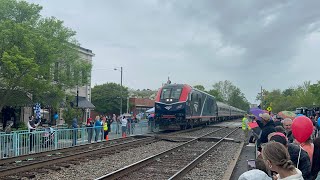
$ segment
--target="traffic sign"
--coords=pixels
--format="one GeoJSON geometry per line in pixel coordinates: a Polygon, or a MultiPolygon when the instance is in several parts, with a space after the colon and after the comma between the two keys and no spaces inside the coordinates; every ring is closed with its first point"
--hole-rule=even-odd
{"type": "Polygon", "coordinates": [[[272,108],[271,107],[267,107],[267,111],[270,111],[268,112],[272,111],[272,108]]]}

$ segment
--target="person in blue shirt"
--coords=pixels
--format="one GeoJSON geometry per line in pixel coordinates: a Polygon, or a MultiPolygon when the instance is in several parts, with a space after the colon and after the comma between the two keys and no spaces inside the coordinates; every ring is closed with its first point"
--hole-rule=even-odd
{"type": "Polygon", "coordinates": [[[95,141],[97,142],[99,138],[99,135],[102,129],[102,124],[99,116],[96,116],[95,121],[94,128],[95,126],[95,141]]]}
{"type": "Polygon", "coordinates": [[[78,126],[77,117],[75,117],[75,119],[74,117],[72,121],[73,135],[73,144],[71,145],[75,146],[77,142],[77,134],[78,128],[77,130],[78,126]]]}

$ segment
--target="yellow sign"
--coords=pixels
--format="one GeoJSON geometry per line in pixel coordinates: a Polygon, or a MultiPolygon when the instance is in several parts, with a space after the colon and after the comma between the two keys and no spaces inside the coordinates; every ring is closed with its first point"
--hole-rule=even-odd
{"type": "Polygon", "coordinates": [[[272,111],[272,109],[273,108],[269,107],[268,106],[267,111],[271,112],[269,111],[272,111]]]}

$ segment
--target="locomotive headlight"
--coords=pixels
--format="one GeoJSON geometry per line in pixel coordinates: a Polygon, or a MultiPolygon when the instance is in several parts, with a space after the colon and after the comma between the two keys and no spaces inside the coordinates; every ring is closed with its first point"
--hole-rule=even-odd
{"type": "Polygon", "coordinates": [[[176,109],[181,109],[182,107],[182,105],[180,105],[176,107],[178,108],[176,109]]]}

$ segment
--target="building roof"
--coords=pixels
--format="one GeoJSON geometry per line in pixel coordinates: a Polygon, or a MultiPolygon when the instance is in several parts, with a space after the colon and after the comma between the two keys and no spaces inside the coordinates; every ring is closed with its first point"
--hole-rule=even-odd
{"type": "MultiPolygon", "coordinates": [[[[81,108],[88,109],[86,108],[90,109],[94,109],[95,107],[92,103],[85,98],[86,97],[79,96],[78,108],[81,108]]],[[[74,103],[76,107],[77,102],[77,98],[75,95],[75,103],[74,103]]]]}
{"type": "Polygon", "coordinates": [[[79,51],[83,53],[91,56],[95,56],[95,55],[92,51],[92,50],[84,48],[80,46],[79,47],[79,51]]]}

